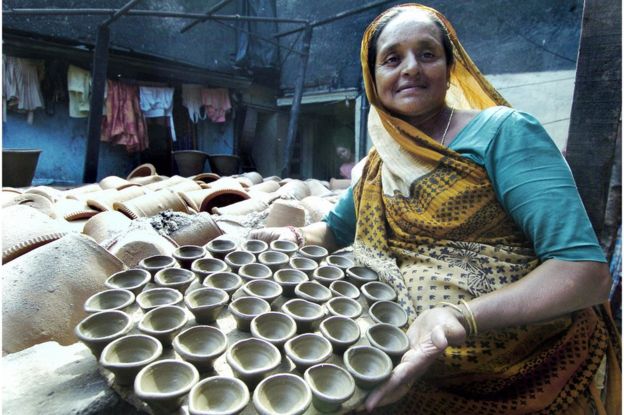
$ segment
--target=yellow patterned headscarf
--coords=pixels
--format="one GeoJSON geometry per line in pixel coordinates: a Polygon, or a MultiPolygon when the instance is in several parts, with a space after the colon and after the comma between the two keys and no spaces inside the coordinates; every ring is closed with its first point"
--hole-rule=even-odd
{"type": "Polygon", "coordinates": [[[410,321],[416,317],[417,299],[410,292],[410,285],[401,274],[400,266],[413,257],[424,242],[472,241],[487,242],[497,238],[519,245],[512,223],[498,203],[490,182],[484,169],[444,146],[414,126],[387,111],[379,99],[368,57],[372,38],[380,22],[384,21],[388,13],[394,13],[397,8],[422,10],[438,19],[447,29],[453,48],[455,62],[450,72],[450,86],[446,97],[447,105],[460,109],[482,109],[497,105],[506,105],[505,101],[481,74],[458,41],[455,31],[443,15],[428,7],[412,4],[391,8],[373,21],[364,34],[361,47],[361,61],[367,96],[371,104],[367,126],[374,146],[360,175],[358,168],[354,172],[354,199],[358,220],[354,247],[356,259],[379,273],[382,280],[391,284],[397,293],[399,301],[406,310],[410,321]],[[479,216],[497,229],[484,238],[484,228],[478,227],[468,234],[463,231],[470,228],[467,223],[479,216]],[[462,213],[449,219],[444,211],[454,207],[462,213]],[[481,212],[489,212],[487,218],[481,212]]]}

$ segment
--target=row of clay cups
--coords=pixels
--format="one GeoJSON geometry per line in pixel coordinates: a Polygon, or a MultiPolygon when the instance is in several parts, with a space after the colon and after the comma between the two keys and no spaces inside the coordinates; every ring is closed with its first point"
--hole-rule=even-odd
{"type": "Polygon", "coordinates": [[[177,412],[188,394],[188,410],[191,415],[220,414],[237,414],[243,411],[251,401],[258,414],[265,415],[280,413],[295,415],[303,414],[313,404],[319,411],[332,412],[339,410],[342,403],[348,400],[355,392],[354,380],[349,372],[335,365],[325,364],[313,366],[306,371],[302,377],[289,373],[276,373],[266,377],[254,388],[252,397],[246,384],[239,379],[228,376],[213,376],[200,380],[198,372],[189,363],[173,360],[164,360],[147,365],[137,376],[134,385],[135,394],[147,403],[156,414],[177,412]]]}

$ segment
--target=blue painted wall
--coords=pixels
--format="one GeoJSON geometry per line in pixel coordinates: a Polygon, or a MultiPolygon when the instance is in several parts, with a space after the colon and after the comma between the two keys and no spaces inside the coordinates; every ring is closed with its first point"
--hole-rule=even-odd
{"type": "Polygon", "coordinates": [[[197,139],[198,150],[203,151],[209,154],[233,154],[233,122],[230,115],[228,115],[225,123],[220,124],[212,122],[208,120],[203,120],[198,123],[198,141],[197,139]]]}
{"type": "MultiPolygon", "coordinates": [[[[55,115],[50,116],[39,110],[35,111],[33,124],[27,124],[26,115],[11,111],[7,111],[7,119],[2,125],[3,148],[38,148],[43,150],[40,156],[32,185],[49,184],[64,184],[73,185],[82,183],[83,170],[86,145],[87,119],[69,118],[67,106],[61,103],[56,105],[55,115]]],[[[98,181],[107,176],[114,175],[125,177],[138,163],[138,155],[131,155],[127,153],[124,147],[111,145],[107,143],[100,143],[98,181]]]]}

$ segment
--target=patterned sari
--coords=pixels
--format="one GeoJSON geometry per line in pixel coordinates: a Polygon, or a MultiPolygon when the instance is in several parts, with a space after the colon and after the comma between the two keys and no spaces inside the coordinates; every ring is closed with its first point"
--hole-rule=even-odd
{"type": "MultiPolygon", "coordinates": [[[[387,112],[380,103],[367,61],[370,38],[379,18],[367,28],[362,44],[361,59],[367,94],[371,107],[369,118],[369,132],[374,145],[361,171],[355,173],[354,198],[357,220],[354,250],[357,261],[377,271],[381,279],[392,285],[411,322],[422,311],[434,307],[441,301],[456,303],[497,290],[523,277],[540,264],[529,242],[499,203],[485,169],[434,140],[413,126],[387,112]]],[[[448,347],[423,379],[419,380],[401,403],[383,411],[390,413],[447,414],[463,414],[586,413],[592,397],[599,397],[593,382],[608,349],[614,358],[616,351],[608,348],[610,337],[602,318],[591,308],[550,321],[486,332],[470,338],[462,347],[448,347]]],[[[447,27],[454,45],[456,63],[451,73],[451,86],[447,95],[447,103],[456,108],[482,109],[506,103],[479,72],[459,43],[451,25],[436,11],[422,6],[410,5],[428,10],[438,16],[447,27]]],[[[619,365],[610,376],[609,381],[619,381],[619,365]]]]}

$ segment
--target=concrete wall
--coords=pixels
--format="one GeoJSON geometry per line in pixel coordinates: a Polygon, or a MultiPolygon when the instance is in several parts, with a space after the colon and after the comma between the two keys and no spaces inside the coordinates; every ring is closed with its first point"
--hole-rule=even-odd
{"type": "MultiPolygon", "coordinates": [[[[8,111],[6,122],[2,122],[2,145],[4,149],[13,148],[37,148],[42,149],[33,181],[34,185],[55,183],[59,184],[76,185],[82,183],[83,170],[86,144],[87,119],[69,118],[67,105],[57,104],[55,115],[49,116],[41,110],[35,110],[33,124],[28,124],[26,115],[8,111]]],[[[107,143],[100,143],[98,180],[110,175],[116,175],[124,177],[138,164],[138,155],[128,155],[124,147],[111,145],[107,143]]]]}

